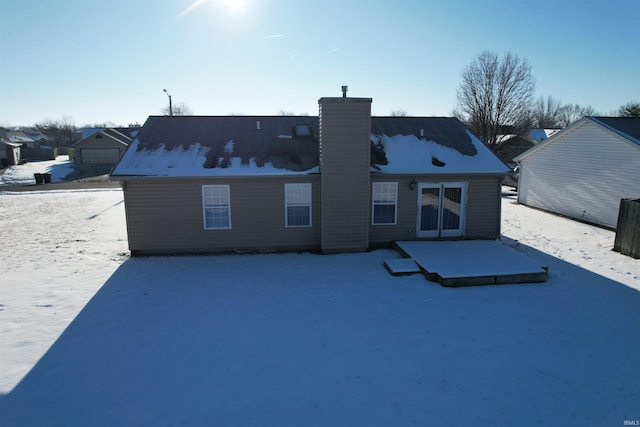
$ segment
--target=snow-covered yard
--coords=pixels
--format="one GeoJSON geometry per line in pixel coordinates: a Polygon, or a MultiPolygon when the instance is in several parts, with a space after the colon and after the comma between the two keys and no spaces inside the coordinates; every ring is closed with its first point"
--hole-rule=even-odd
{"type": "Polygon", "coordinates": [[[74,166],[67,155],[60,155],[55,160],[41,161],[34,161],[23,164],[8,167],[4,173],[0,177],[0,186],[5,185],[24,185],[35,184],[34,173],[51,173],[51,183],[56,183],[61,181],[74,170],[74,166]]]}
{"type": "Polygon", "coordinates": [[[122,191],[109,190],[0,193],[1,278],[0,283],[0,426],[282,425],[581,425],[617,425],[640,419],[640,262],[611,251],[615,233],[513,204],[513,197],[504,196],[503,229],[505,242],[550,267],[547,283],[445,289],[419,276],[391,277],[383,267],[383,260],[399,256],[390,250],[338,255],[291,254],[128,258],[122,191]]]}

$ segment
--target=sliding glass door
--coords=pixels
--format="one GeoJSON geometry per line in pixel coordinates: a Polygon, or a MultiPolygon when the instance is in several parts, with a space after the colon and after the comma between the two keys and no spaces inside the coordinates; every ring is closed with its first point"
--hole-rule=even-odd
{"type": "Polygon", "coordinates": [[[467,183],[420,183],[418,189],[418,218],[417,237],[463,237],[464,228],[466,192],[467,183]]]}

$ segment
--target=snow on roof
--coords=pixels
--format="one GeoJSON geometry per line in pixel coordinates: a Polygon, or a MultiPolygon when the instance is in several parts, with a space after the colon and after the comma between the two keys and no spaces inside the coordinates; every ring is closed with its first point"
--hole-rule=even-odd
{"type": "MultiPolygon", "coordinates": [[[[147,121],[139,134],[111,175],[116,176],[211,177],[216,176],[299,175],[319,173],[318,118],[285,116],[258,117],[238,116],[194,116],[176,117],[152,116],[147,121]],[[308,127],[308,134],[300,135],[293,130],[302,125],[308,127]]],[[[501,161],[479,140],[468,131],[461,122],[453,118],[371,117],[371,172],[397,174],[501,174],[509,172],[509,168],[501,161]]]]}
{"type": "Polygon", "coordinates": [[[21,132],[7,132],[7,138],[11,141],[9,142],[18,143],[35,142],[33,139],[29,137],[25,134],[21,132]]]}
{"type": "Polygon", "coordinates": [[[558,129],[549,129],[535,128],[528,131],[528,135],[537,142],[540,142],[546,139],[554,134],[560,130],[558,129]]]}
{"type": "Polygon", "coordinates": [[[532,142],[537,143],[541,142],[548,138],[554,134],[560,131],[560,129],[550,129],[536,128],[532,128],[526,131],[526,135],[512,134],[503,134],[497,136],[497,142],[502,143],[519,136],[524,137],[528,137],[532,142]]]}
{"type": "MultiPolygon", "coordinates": [[[[140,142],[137,138],[130,147],[128,152],[135,153],[135,155],[124,156],[112,174],[114,175],[151,176],[180,177],[213,176],[253,176],[305,174],[318,173],[318,167],[303,171],[297,172],[286,169],[275,168],[271,162],[266,162],[261,166],[257,165],[255,158],[251,158],[248,163],[243,164],[241,158],[232,156],[233,152],[233,140],[225,143],[225,152],[231,155],[227,167],[205,168],[204,165],[207,161],[207,155],[212,149],[198,143],[187,147],[177,147],[169,150],[164,146],[149,150],[138,150],[140,142]]],[[[220,163],[224,162],[223,158],[219,158],[220,163]]]]}
{"type": "Polygon", "coordinates": [[[384,149],[388,161],[388,165],[377,165],[374,170],[384,173],[393,174],[434,174],[501,173],[510,172],[509,168],[500,160],[480,141],[468,131],[470,138],[478,153],[473,156],[464,155],[452,148],[441,145],[434,141],[422,139],[412,135],[377,136],[384,149]]]}

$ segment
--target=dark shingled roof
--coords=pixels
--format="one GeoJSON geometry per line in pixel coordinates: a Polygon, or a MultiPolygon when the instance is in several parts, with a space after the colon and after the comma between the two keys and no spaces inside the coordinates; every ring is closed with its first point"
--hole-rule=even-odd
{"type": "MultiPolygon", "coordinates": [[[[180,147],[184,150],[195,143],[209,148],[204,168],[228,167],[231,155],[225,148],[229,141],[234,140],[233,157],[240,157],[242,164],[248,164],[252,157],[258,166],[262,166],[265,162],[271,162],[276,168],[294,171],[306,171],[318,165],[319,119],[313,116],[150,116],[136,137],[139,141],[137,151],[152,150],[162,147],[168,150],[180,147]]],[[[375,135],[412,135],[434,141],[443,146],[452,148],[464,155],[473,156],[478,153],[463,124],[455,118],[426,117],[371,117],[371,133],[375,135]]],[[[379,148],[377,140],[372,140],[372,166],[387,164],[385,153],[379,148]]]]}
{"type": "Polygon", "coordinates": [[[151,150],[164,146],[168,151],[179,147],[186,149],[195,143],[212,149],[208,152],[204,168],[228,167],[231,155],[224,150],[229,141],[234,140],[233,157],[240,157],[242,164],[249,164],[250,159],[254,158],[257,166],[261,166],[266,162],[271,162],[275,168],[297,171],[305,171],[318,165],[318,118],[305,116],[150,116],[136,137],[140,142],[136,150],[151,150]],[[298,135],[295,129],[299,124],[311,131],[309,135],[298,135]]]}
{"type": "Polygon", "coordinates": [[[631,140],[636,143],[640,144],[640,118],[634,117],[590,117],[590,119],[603,125],[631,140]]]}
{"type": "Polygon", "coordinates": [[[476,155],[477,151],[471,140],[466,128],[458,119],[450,117],[371,117],[371,133],[375,135],[414,135],[417,137],[422,137],[426,140],[434,141],[443,146],[455,149],[463,155],[472,156],[476,155]]]}
{"type": "Polygon", "coordinates": [[[518,135],[501,143],[496,151],[496,155],[504,162],[508,164],[513,162],[515,158],[533,147],[537,144],[530,138],[518,135]]]}

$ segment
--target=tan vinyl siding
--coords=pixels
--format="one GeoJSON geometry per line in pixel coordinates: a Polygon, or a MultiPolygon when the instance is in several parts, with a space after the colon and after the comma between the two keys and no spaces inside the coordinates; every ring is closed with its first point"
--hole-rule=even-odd
{"type": "Polygon", "coordinates": [[[463,239],[495,239],[500,236],[501,187],[499,176],[466,176],[462,175],[448,176],[434,176],[372,175],[371,182],[398,182],[397,225],[371,225],[369,233],[371,244],[376,245],[384,245],[396,240],[415,240],[418,217],[418,189],[410,189],[410,183],[414,180],[418,183],[468,182],[464,234],[463,239]]]}
{"type": "Polygon", "coordinates": [[[123,153],[117,148],[84,148],[79,151],[81,160],[83,165],[102,164],[116,164],[121,157],[123,153]]]}
{"type": "Polygon", "coordinates": [[[89,148],[93,149],[104,148],[116,148],[120,149],[124,152],[127,148],[127,145],[117,141],[112,138],[102,135],[101,139],[96,137],[102,134],[95,134],[89,137],[84,140],[74,144],[73,148],[77,150],[89,148]]]}
{"type": "Polygon", "coordinates": [[[80,164],[116,164],[128,148],[126,145],[100,133],[97,133],[73,145],[76,153],[76,161],[80,164]]]}
{"type": "Polygon", "coordinates": [[[321,183],[321,245],[324,253],[332,252],[366,250],[369,244],[370,204],[370,184],[369,179],[370,157],[370,119],[371,99],[351,98],[322,98],[320,102],[320,161],[321,183]]]}
{"type": "MultiPolygon", "coordinates": [[[[466,239],[497,239],[500,235],[501,230],[500,226],[501,216],[501,177],[495,176],[475,176],[467,180],[468,184],[466,222],[464,237],[466,239]]],[[[458,179],[463,180],[460,176],[458,179]]]]}
{"type": "Polygon", "coordinates": [[[305,176],[298,178],[264,178],[176,179],[138,179],[125,181],[125,202],[130,246],[131,252],[139,254],[168,253],[207,253],[241,251],[275,251],[309,249],[317,249],[320,243],[319,222],[319,176],[305,176]],[[230,186],[231,214],[231,230],[205,230],[204,225],[202,199],[202,185],[217,185],[230,186]],[[284,182],[312,183],[312,227],[285,227],[285,199],[284,182]]]}
{"type": "MultiPolygon", "coordinates": [[[[306,176],[298,178],[264,178],[174,179],[165,178],[129,180],[125,182],[125,201],[130,248],[134,254],[190,253],[210,253],[240,251],[320,250],[320,176],[306,176]],[[229,185],[231,204],[231,230],[205,230],[202,203],[202,185],[229,185]],[[312,183],[312,227],[285,227],[285,183],[312,183]]],[[[468,182],[466,224],[463,238],[492,239],[499,237],[500,187],[498,177],[435,176],[431,177],[383,176],[372,175],[372,182],[398,182],[397,225],[371,225],[371,202],[368,196],[367,216],[355,231],[344,227],[335,227],[346,235],[343,241],[335,240],[346,247],[361,235],[351,237],[351,233],[361,233],[362,227],[367,227],[368,240],[373,246],[386,245],[395,240],[416,240],[417,212],[417,190],[411,190],[409,184],[414,178],[418,182],[468,182]]]]}
{"type": "Polygon", "coordinates": [[[640,180],[637,175],[640,168],[640,146],[590,121],[586,120],[564,134],[559,134],[556,138],[521,160],[518,202],[610,228],[616,228],[620,199],[640,197],[640,180]]]}

